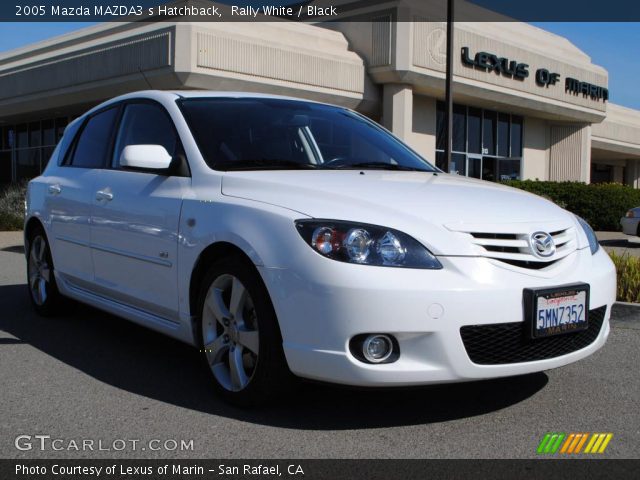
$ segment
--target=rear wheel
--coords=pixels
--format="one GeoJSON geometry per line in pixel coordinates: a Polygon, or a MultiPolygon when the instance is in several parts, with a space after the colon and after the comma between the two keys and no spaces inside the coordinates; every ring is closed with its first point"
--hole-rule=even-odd
{"type": "Polygon", "coordinates": [[[199,315],[198,322],[199,343],[205,360],[212,374],[215,388],[220,395],[229,402],[243,406],[254,405],[272,400],[288,389],[292,376],[288,370],[282,349],[282,341],[275,313],[266,289],[254,266],[239,256],[216,262],[209,270],[200,289],[198,308],[199,315]]]}
{"type": "Polygon", "coordinates": [[[51,316],[59,313],[61,301],[61,297],[56,284],[54,273],[54,268],[50,248],[43,229],[38,227],[31,235],[28,242],[29,248],[27,259],[27,269],[28,285],[31,302],[35,309],[40,315],[47,316],[51,316]]]}

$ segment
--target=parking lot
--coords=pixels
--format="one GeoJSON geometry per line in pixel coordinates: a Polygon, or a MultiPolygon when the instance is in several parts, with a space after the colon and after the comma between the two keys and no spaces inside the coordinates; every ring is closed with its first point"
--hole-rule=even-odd
{"type": "Polygon", "coordinates": [[[596,232],[600,243],[608,252],[612,251],[619,255],[640,256],[640,238],[633,236],[626,235],[620,232],[596,232]]]}
{"type": "Polygon", "coordinates": [[[587,360],[553,371],[509,379],[404,390],[354,390],[305,383],[281,405],[257,410],[241,410],[225,405],[212,395],[207,372],[200,365],[197,352],[192,348],[93,309],[77,305],[67,316],[53,319],[38,318],[31,310],[25,285],[25,269],[20,234],[0,233],[0,407],[0,458],[153,458],[158,457],[235,458],[533,458],[541,438],[548,432],[612,432],[614,437],[603,455],[608,458],[640,458],[640,419],[637,409],[640,386],[640,308],[621,306],[615,309],[610,338],[605,347],[587,360]],[[66,448],[71,440],[93,439],[109,448],[116,439],[141,440],[136,451],[53,449],[18,450],[13,443],[18,435],[46,435],[64,440],[57,445],[66,448]],[[159,440],[158,447],[168,440],[193,440],[193,449],[147,449],[150,440],[159,440]]]}

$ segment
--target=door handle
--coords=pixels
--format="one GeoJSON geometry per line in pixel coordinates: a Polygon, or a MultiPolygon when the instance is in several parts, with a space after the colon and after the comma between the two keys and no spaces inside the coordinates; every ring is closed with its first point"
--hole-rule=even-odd
{"type": "Polygon", "coordinates": [[[50,185],[48,188],[49,193],[53,195],[57,195],[61,193],[62,189],[61,189],[60,185],[54,184],[56,185],[50,185]]]}
{"type": "Polygon", "coordinates": [[[99,200],[111,201],[113,198],[113,194],[110,192],[100,190],[96,192],[96,200],[101,201],[99,200]]]}

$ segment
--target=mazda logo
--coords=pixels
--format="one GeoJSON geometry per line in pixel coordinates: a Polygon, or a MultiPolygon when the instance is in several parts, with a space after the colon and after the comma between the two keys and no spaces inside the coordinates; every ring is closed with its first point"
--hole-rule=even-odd
{"type": "Polygon", "coordinates": [[[530,244],[533,252],[536,256],[541,257],[549,257],[553,255],[556,251],[556,247],[552,236],[548,233],[539,231],[531,234],[530,239],[530,244]]]}

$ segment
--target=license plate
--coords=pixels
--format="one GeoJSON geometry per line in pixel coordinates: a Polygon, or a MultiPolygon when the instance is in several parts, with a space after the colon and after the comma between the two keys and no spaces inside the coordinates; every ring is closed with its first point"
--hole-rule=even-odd
{"type": "Polygon", "coordinates": [[[588,328],[589,285],[585,284],[541,290],[525,290],[525,304],[530,304],[529,313],[531,325],[531,334],[533,338],[541,338],[584,330],[588,328]]]}

